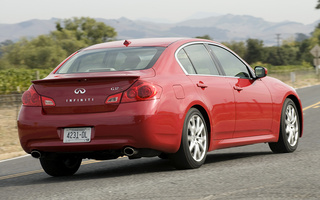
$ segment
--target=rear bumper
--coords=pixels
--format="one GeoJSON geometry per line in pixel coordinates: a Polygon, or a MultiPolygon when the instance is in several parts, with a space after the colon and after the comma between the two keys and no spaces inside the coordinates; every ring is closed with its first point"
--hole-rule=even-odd
{"type": "Polygon", "coordinates": [[[19,136],[22,148],[28,153],[34,150],[45,152],[82,152],[112,150],[118,150],[128,146],[136,148],[143,148],[152,149],[167,153],[173,153],[177,151],[180,145],[183,122],[176,114],[168,112],[162,112],[158,110],[158,99],[151,101],[146,101],[120,104],[115,112],[95,113],[88,114],[58,115],[48,115],[43,113],[41,107],[28,107],[22,106],[18,119],[18,128],[19,136]],[[63,143],[63,129],[68,127],[92,127],[91,143],[63,143]]]}

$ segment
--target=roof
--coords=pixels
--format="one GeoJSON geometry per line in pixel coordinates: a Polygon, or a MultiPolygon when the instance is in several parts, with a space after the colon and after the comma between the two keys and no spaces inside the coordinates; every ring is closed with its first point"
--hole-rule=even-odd
{"type": "MultiPolygon", "coordinates": [[[[130,39],[126,40],[130,42],[131,43],[127,46],[132,47],[151,46],[155,46],[166,47],[175,42],[180,40],[191,39],[189,38],[146,38],[142,39],[130,39]]],[[[124,40],[120,40],[118,41],[108,42],[94,45],[89,47],[85,48],[85,50],[98,49],[104,48],[108,48],[125,47],[124,42],[126,41],[124,40]]]]}

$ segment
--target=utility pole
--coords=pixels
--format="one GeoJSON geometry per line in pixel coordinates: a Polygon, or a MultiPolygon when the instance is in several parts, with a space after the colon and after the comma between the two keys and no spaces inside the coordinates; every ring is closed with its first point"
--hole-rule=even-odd
{"type": "Polygon", "coordinates": [[[277,44],[278,48],[280,48],[280,46],[281,34],[276,34],[277,44]]]}
{"type": "Polygon", "coordinates": [[[283,64],[283,62],[280,51],[280,46],[281,34],[276,34],[277,44],[278,48],[277,51],[281,64],[283,64]]]}

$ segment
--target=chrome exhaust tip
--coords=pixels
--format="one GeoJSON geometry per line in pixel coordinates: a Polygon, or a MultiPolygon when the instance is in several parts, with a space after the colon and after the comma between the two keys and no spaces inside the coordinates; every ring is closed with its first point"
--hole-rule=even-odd
{"type": "Polygon", "coordinates": [[[124,155],[128,156],[129,157],[137,154],[139,152],[137,150],[131,147],[125,147],[123,151],[124,155]]]}
{"type": "Polygon", "coordinates": [[[31,156],[34,158],[39,159],[41,156],[41,152],[37,151],[38,150],[34,150],[31,152],[31,156]]]}

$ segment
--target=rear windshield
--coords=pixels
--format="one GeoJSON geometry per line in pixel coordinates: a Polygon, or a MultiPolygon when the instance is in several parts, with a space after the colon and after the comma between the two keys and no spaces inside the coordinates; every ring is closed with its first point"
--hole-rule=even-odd
{"type": "Polygon", "coordinates": [[[163,47],[129,47],[125,48],[104,49],[81,51],[75,55],[62,65],[56,73],[60,74],[79,73],[97,72],[118,71],[122,71],[141,70],[151,68],[155,63],[165,48],[163,47]]]}

